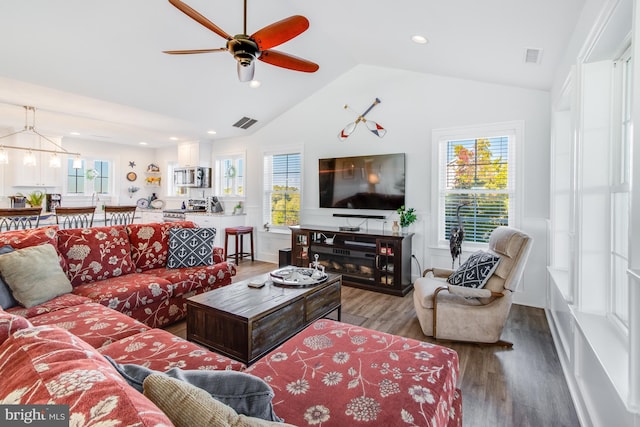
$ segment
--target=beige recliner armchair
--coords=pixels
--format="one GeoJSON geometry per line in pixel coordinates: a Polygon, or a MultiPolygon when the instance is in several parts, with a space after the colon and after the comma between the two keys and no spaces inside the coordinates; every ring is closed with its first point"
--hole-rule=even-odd
{"type": "Polygon", "coordinates": [[[531,237],[519,230],[508,227],[498,227],[491,233],[488,252],[500,256],[500,261],[484,287],[479,289],[452,285],[446,281],[453,270],[434,268],[425,270],[423,276],[414,282],[414,306],[424,335],[440,339],[486,343],[497,343],[511,347],[511,343],[500,341],[500,336],[507,319],[512,302],[512,293],[517,290],[533,241],[531,237]]]}

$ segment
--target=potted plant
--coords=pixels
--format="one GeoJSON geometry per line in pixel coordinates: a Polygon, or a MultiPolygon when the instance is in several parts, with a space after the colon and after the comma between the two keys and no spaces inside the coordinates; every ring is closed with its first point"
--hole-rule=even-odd
{"type": "Polygon", "coordinates": [[[243,209],[242,202],[238,202],[236,206],[234,208],[233,214],[236,215],[242,214],[243,213],[243,209]]]}
{"type": "Polygon", "coordinates": [[[31,207],[38,207],[42,206],[43,201],[45,197],[45,193],[42,192],[38,190],[37,190],[28,194],[26,201],[31,207]]]}
{"type": "Polygon", "coordinates": [[[400,220],[399,218],[401,228],[403,229],[403,232],[414,222],[417,220],[417,216],[416,216],[414,208],[406,208],[404,205],[397,209],[397,213],[399,214],[400,220]]]}

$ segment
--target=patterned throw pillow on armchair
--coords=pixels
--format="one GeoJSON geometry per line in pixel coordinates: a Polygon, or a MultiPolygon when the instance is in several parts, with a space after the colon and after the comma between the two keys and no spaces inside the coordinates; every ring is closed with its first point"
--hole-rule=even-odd
{"type": "Polygon", "coordinates": [[[448,277],[447,281],[452,285],[475,288],[483,288],[497,267],[501,257],[481,250],[474,253],[453,273],[448,277]]]}

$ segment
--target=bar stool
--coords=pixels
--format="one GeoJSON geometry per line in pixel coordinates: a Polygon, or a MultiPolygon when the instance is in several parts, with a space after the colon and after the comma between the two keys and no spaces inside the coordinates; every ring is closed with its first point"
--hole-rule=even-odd
{"type": "Polygon", "coordinates": [[[253,226],[238,226],[232,227],[225,228],[225,258],[235,258],[235,264],[238,265],[240,259],[250,256],[252,261],[254,261],[254,253],[253,230],[253,226]],[[235,236],[235,254],[228,254],[228,240],[230,236],[235,236]],[[244,235],[248,234],[250,237],[251,252],[244,252],[243,244],[244,240],[244,235]]]}

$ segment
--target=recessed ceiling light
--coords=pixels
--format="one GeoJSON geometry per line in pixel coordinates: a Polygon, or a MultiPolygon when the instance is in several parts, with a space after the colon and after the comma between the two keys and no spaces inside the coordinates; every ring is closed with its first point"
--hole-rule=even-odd
{"type": "Polygon", "coordinates": [[[214,130],[210,130],[206,132],[211,135],[215,135],[217,132],[214,130]]]}
{"type": "Polygon", "coordinates": [[[69,133],[71,134],[70,135],[78,136],[81,135],[79,132],[73,131],[69,133]]]}
{"type": "Polygon", "coordinates": [[[421,35],[413,35],[411,38],[411,39],[414,43],[421,44],[426,44],[428,43],[428,39],[425,37],[421,35]]]}
{"type": "Polygon", "coordinates": [[[148,145],[148,143],[144,141],[139,142],[140,145],[148,145]]]}
{"type": "Polygon", "coordinates": [[[177,137],[170,137],[169,139],[173,141],[177,141],[180,139],[177,137]]]}
{"type": "Polygon", "coordinates": [[[249,82],[249,86],[252,88],[257,88],[261,86],[261,82],[257,80],[252,80],[249,82]]]}

